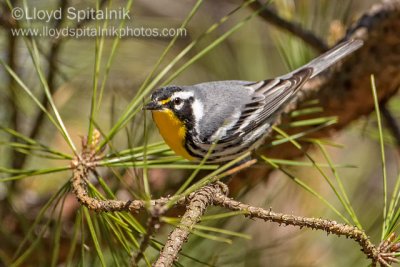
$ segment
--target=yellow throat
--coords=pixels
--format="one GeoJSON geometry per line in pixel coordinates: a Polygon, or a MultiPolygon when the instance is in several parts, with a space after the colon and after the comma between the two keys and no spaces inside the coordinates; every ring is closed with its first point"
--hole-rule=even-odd
{"type": "Polygon", "coordinates": [[[186,131],[184,124],[178,119],[172,111],[167,109],[157,110],[152,111],[153,120],[154,120],[158,128],[161,135],[165,141],[171,148],[177,154],[189,160],[194,160],[186,151],[184,146],[186,131]]]}

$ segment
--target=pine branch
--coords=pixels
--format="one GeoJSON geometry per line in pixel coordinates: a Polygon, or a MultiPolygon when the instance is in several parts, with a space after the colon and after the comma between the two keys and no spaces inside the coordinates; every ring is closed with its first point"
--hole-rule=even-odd
{"type": "Polygon", "coordinates": [[[217,192],[221,192],[223,190],[219,183],[217,183],[202,188],[189,196],[189,203],[183,216],[178,226],[171,232],[165,245],[163,249],[160,253],[159,257],[153,266],[155,267],[172,266],[177,259],[178,258],[178,254],[181,250],[183,245],[187,240],[190,233],[195,224],[196,224],[200,221],[201,217],[205,212],[208,206],[212,204],[217,192]]]}
{"type": "Polygon", "coordinates": [[[301,228],[305,227],[310,229],[321,230],[329,234],[334,234],[340,236],[344,236],[352,239],[359,243],[362,248],[362,251],[366,254],[368,258],[374,259],[378,257],[379,251],[371,241],[364,231],[357,228],[357,227],[329,220],[317,218],[310,218],[273,212],[271,209],[267,210],[262,208],[248,205],[227,197],[226,195],[221,194],[217,194],[214,199],[214,204],[228,209],[234,211],[242,211],[248,218],[256,218],[277,223],[281,225],[288,225],[297,226],[301,228]]]}
{"type": "MultiPolygon", "coordinates": [[[[178,204],[188,203],[184,214],[178,226],[171,232],[165,245],[154,265],[158,267],[163,266],[172,266],[176,260],[194,225],[198,223],[208,207],[212,205],[224,207],[232,211],[241,211],[251,218],[256,218],[285,225],[289,225],[303,227],[322,231],[350,238],[357,242],[362,248],[363,253],[375,263],[379,263],[383,266],[390,266],[390,262],[397,262],[396,254],[400,249],[400,243],[396,243],[393,235],[387,240],[378,246],[374,245],[363,231],[354,226],[336,222],[330,220],[304,217],[272,212],[272,211],[242,203],[227,197],[228,192],[226,184],[219,182],[213,184],[204,186],[191,194],[188,197],[180,199],[178,204]]],[[[126,201],[114,200],[100,200],[90,197],[87,193],[87,188],[88,174],[95,169],[94,154],[84,151],[79,158],[74,161],[72,165],[73,171],[72,185],[74,193],[81,204],[94,211],[99,212],[115,212],[124,211],[137,212],[145,207],[145,202],[141,200],[126,201]]],[[[161,205],[167,204],[170,198],[161,198],[149,201],[151,208],[155,208],[158,212],[150,218],[148,233],[144,238],[138,252],[131,263],[136,266],[149,243],[150,238],[161,214],[166,211],[161,205]]],[[[232,170],[242,170],[237,167],[232,170]]]]}

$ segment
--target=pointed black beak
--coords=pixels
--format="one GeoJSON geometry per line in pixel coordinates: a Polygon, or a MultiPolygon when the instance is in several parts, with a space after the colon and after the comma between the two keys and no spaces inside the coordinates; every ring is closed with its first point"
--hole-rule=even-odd
{"type": "Polygon", "coordinates": [[[161,105],[160,105],[156,102],[154,101],[152,101],[148,103],[144,106],[143,106],[142,110],[158,110],[162,109],[161,105]]]}

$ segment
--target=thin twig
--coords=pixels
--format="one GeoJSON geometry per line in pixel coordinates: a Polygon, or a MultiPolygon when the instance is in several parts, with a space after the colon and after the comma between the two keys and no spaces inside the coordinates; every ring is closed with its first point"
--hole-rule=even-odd
{"type": "Polygon", "coordinates": [[[148,246],[149,246],[151,238],[154,234],[155,232],[160,226],[159,221],[160,223],[160,216],[163,215],[159,212],[161,211],[160,205],[156,205],[153,207],[151,207],[151,216],[149,217],[146,229],[146,233],[143,238],[139,247],[139,249],[136,254],[134,254],[131,261],[133,267],[134,266],[138,266],[139,261],[144,257],[144,253],[148,246]]]}
{"type": "Polygon", "coordinates": [[[223,194],[217,194],[214,200],[215,205],[221,206],[233,211],[241,211],[245,212],[245,215],[252,218],[257,218],[286,225],[299,226],[300,228],[305,227],[312,229],[323,230],[323,231],[341,236],[345,236],[354,240],[360,244],[363,252],[367,255],[368,258],[374,259],[378,257],[378,250],[365,233],[365,232],[354,226],[338,223],[334,221],[316,218],[310,218],[279,213],[276,213],[271,210],[267,210],[262,208],[251,206],[232,199],[223,194]]]}
{"type": "Polygon", "coordinates": [[[256,163],[258,161],[255,159],[251,159],[239,165],[228,170],[220,175],[221,176],[223,177],[235,174],[247,168],[248,168],[256,163]]]}
{"type": "MultiPolygon", "coordinates": [[[[142,200],[131,200],[127,201],[115,200],[100,200],[89,196],[87,190],[87,182],[90,170],[93,166],[84,162],[81,162],[76,165],[73,162],[73,176],[71,180],[73,192],[77,198],[80,203],[85,206],[91,210],[98,212],[109,212],[124,211],[137,212],[145,207],[146,203],[142,200]]],[[[163,205],[168,202],[170,198],[162,198],[150,201],[150,206],[163,205]]],[[[176,204],[183,204],[185,200],[181,198],[176,204]]]]}

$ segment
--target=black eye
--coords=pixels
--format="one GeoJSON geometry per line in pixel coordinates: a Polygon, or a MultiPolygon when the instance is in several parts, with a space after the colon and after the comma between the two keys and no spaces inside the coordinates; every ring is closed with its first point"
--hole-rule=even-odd
{"type": "Polygon", "coordinates": [[[180,98],[176,98],[173,100],[173,104],[176,106],[180,105],[182,103],[182,99],[180,98]]]}

